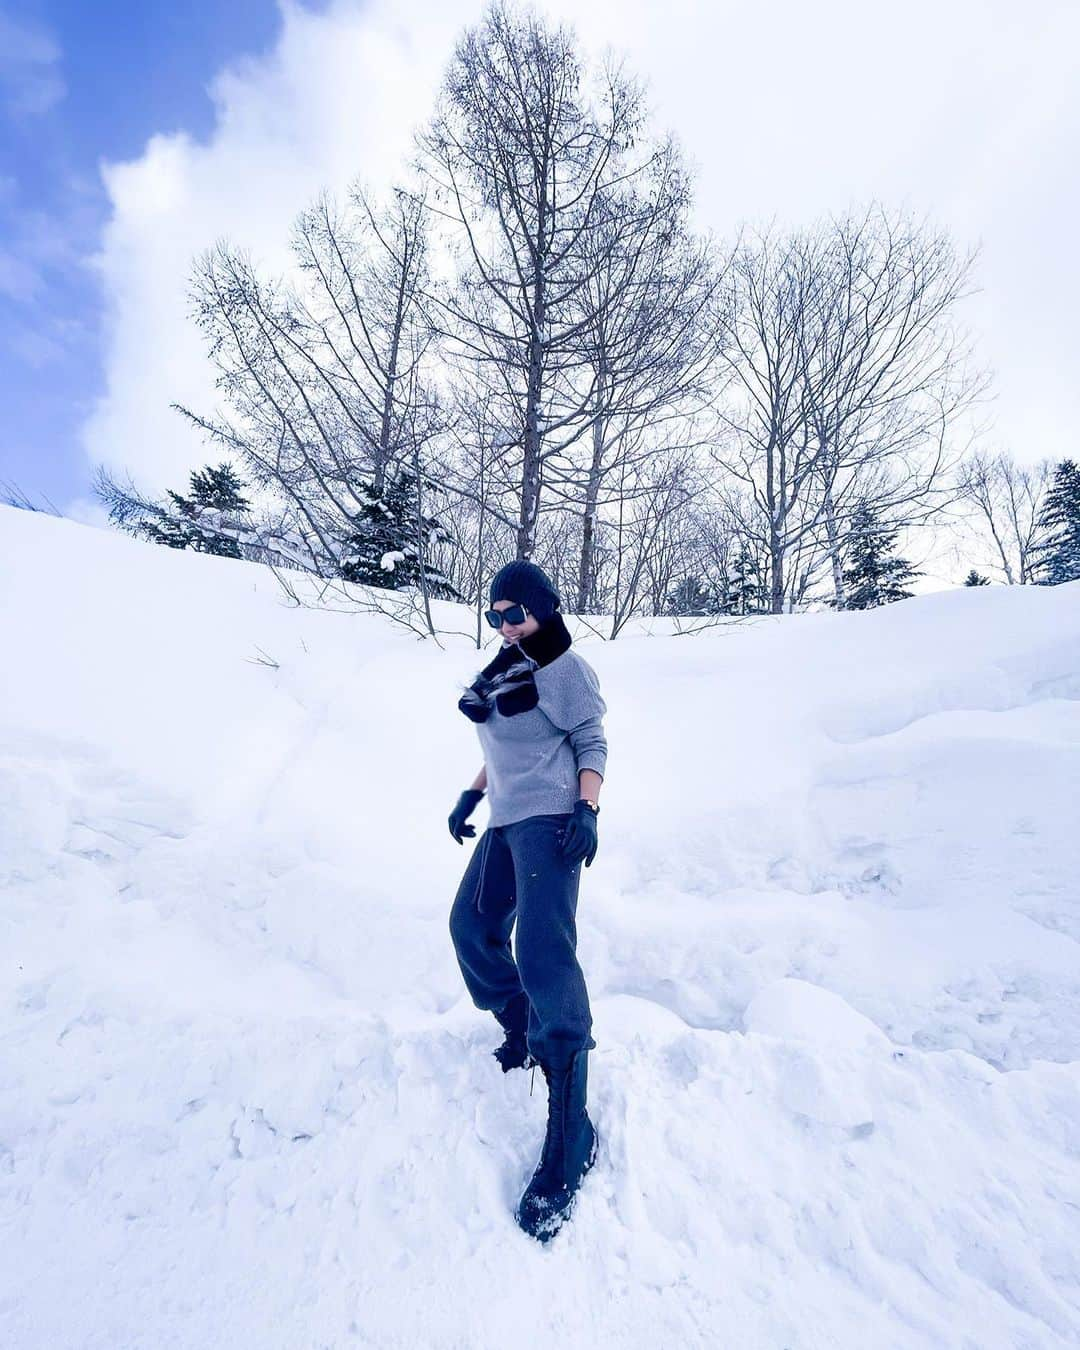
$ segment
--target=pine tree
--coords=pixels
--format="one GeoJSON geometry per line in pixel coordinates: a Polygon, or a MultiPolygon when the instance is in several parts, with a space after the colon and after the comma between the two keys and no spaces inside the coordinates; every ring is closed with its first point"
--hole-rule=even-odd
{"type": "Polygon", "coordinates": [[[913,593],[905,588],[905,584],[921,574],[908,561],[894,554],[898,529],[879,521],[877,514],[869,504],[864,502],[859,505],[853,513],[847,548],[847,565],[844,574],[846,600],[845,607],[849,609],[866,609],[910,597],[913,593]]]}
{"type": "Polygon", "coordinates": [[[168,490],[171,506],[152,506],[138,526],[138,531],[151,541],[179,549],[190,549],[218,556],[238,558],[243,556],[237,535],[245,530],[244,519],[250,511],[250,505],[242,493],[243,484],[230,465],[224,463],[207,467],[190,475],[190,496],[168,490]]]}
{"type": "Polygon", "coordinates": [[[765,612],[768,606],[765,582],[757,559],[744,543],[736,556],[720,607],[721,612],[732,615],[745,615],[765,612]]]}
{"type": "MultiPolygon", "coordinates": [[[[425,515],[417,521],[417,481],[414,473],[402,466],[396,473],[387,473],[384,489],[380,495],[370,483],[354,489],[364,505],[353,515],[355,530],[344,539],[341,554],[341,575],[346,581],[389,590],[405,590],[420,587],[422,575],[417,541],[419,525],[425,539],[430,545],[448,536],[437,518],[425,515]]],[[[460,595],[443,574],[424,560],[423,573],[429,593],[437,597],[460,599],[460,595]]]]}
{"type": "Polygon", "coordinates": [[[981,587],[991,584],[990,579],[979,574],[974,568],[970,570],[968,575],[963,583],[965,587],[981,587]]]}
{"type": "Polygon", "coordinates": [[[1054,585],[1080,579],[1080,469],[1073,460],[1064,460],[1056,466],[1053,482],[1045,499],[1039,521],[1039,542],[1035,549],[1034,575],[1037,584],[1054,585]]]}
{"type": "Polygon", "coordinates": [[[243,484],[230,465],[224,463],[216,467],[207,466],[200,472],[193,472],[190,477],[192,492],[191,502],[195,508],[242,514],[250,510],[250,504],[242,493],[243,484]]]}
{"type": "Polygon", "coordinates": [[[666,603],[666,613],[673,616],[697,617],[718,613],[717,598],[712,591],[698,576],[685,577],[669,594],[666,603]]]}

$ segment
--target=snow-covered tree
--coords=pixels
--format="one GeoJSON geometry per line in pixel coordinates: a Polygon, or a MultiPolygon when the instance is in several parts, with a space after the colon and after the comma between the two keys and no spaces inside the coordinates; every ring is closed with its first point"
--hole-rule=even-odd
{"type": "Polygon", "coordinates": [[[973,568],[969,572],[963,583],[965,587],[981,587],[991,584],[990,579],[980,574],[977,570],[973,568]]]}
{"type": "Polygon", "coordinates": [[[439,519],[427,515],[417,516],[418,491],[415,475],[401,467],[397,472],[385,475],[381,494],[373,484],[356,484],[353,491],[363,504],[353,517],[355,529],[344,541],[342,549],[341,576],[346,581],[392,590],[404,590],[417,587],[426,579],[429,594],[441,598],[461,598],[444,574],[429,562],[429,548],[448,536],[439,519]]]}
{"type": "Polygon", "coordinates": [[[144,523],[142,533],[153,541],[177,548],[188,548],[218,556],[241,558],[242,552],[238,537],[250,510],[250,504],[243,494],[241,480],[229,464],[207,467],[190,475],[190,492],[188,497],[170,490],[168,494],[171,505],[159,519],[149,518],[144,523]]]}
{"type": "Polygon", "coordinates": [[[176,549],[187,549],[236,559],[261,555],[262,550],[252,518],[250,503],[244,495],[245,485],[230,464],[223,463],[192,472],[189,479],[190,489],[187,495],[170,490],[164,499],[156,501],[142,496],[132,484],[122,485],[102,470],[95,481],[96,494],[108,508],[111,520],[130,534],[176,549]]]}
{"type": "Polygon", "coordinates": [[[910,597],[912,593],[905,585],[920,574],[908,561],[895,554],[898,529],[882,521],[870,504],[862,503],[854,510],[847,551],[847,564],[844,575],[845,609],[866,609],[910,597]]]}
{"type": "Polygon", "coordinates": [[[760,565],[751,550],[744,545],[738,550],[731,567],[731,572],[722,602],[722,612],[740,616],[767,612],[769,608],[769,593],[760,565]]]}
{"type": "Polygon", "coordinates": [[[1039,521],[1039,544],[1035,547],[1037,584],[1054,585],[1080,579],[1080,468],[1073,460],[1064,460],[1056,466],[1052,483],[1045,499],[1039,521]]]}
{"type": "Polygon", "coordinates": [[[709,587],[697,576],[690,576],[682,579],[669,593],[667,599],[667,614],[675,616],[696,617],[715,614],[718,610],[717,598],[709,587]]]}

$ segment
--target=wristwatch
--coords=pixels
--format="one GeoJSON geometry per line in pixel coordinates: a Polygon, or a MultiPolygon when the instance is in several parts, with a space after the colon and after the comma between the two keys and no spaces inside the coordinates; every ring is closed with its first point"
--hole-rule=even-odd
{"type": "Polygon", "coordinates": [[[599,814],[599,808],[598,803],[589,799],[579,798],[578,800],[586,805],[593,813],[595,815],[599,814]]]}

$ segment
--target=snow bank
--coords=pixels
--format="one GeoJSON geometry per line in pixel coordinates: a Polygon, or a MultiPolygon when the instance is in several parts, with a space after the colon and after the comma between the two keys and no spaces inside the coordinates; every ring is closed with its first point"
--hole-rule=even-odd
{"type": "MultiPolygon", "coordinates": [[[[6,657],[0,682],[0,1210],[8,1258],[0,1268],[0,1345],[26,1350],[402,1347],[1053,1347],[1080,1344],[1080,588],[970,590],[926,596],[874,613],[752,620],[692,634],[582,643],[607,697],[610,756],[597,861],[582,883],[581,946],[596,1015],[591,1097],[603,1147],[571,1226],[545,1251],[515,1230],[511,1207],[536,1158],[545,1104],[521,1073],[504,1080],[490,1056],[496,1029],[466,1001],[446,934],[447,909],[467,857],[446,835],[447,810],[480,763],[473,729],[453,704],[481,657],[462,636],[439,648],[380,618],[290,609],[263,568],[157,548],[51,519],[0,508],[0,612],[6,657]]],[[[468,632],[472,619],[444,606],[449,625],[468,632]]]]}

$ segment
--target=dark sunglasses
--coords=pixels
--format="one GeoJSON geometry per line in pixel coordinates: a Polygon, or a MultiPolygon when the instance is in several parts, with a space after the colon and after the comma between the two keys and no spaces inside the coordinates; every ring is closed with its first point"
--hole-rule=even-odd
{"type": "Polygon", "coordinates": [[[515,604],[502,611],[491,610],[485,611],[485,617],[490,626],[495,629],[500,629],[504,623],[508,623],[513,627],[524,623],[529,612],[523,605],[515,604]]]}

